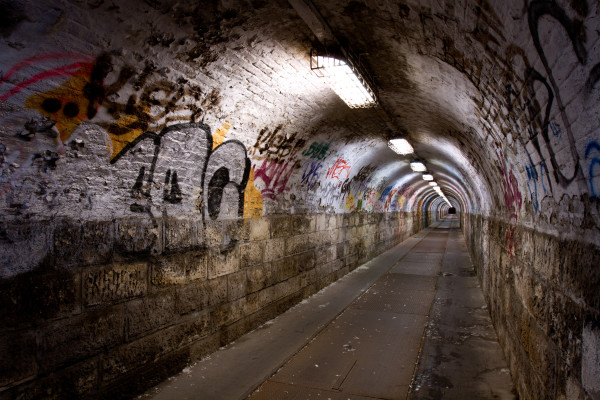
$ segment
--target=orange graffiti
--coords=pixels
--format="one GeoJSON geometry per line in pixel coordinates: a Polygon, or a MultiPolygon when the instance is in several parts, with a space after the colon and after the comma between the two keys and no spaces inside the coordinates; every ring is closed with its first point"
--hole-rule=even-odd
{"type": "Polygon", "coordinates": [[[213,141],[213,150],[224,142],[226,136],[228,132],[232,125],[229,121],[226,121],[220,128],[216,130],[214,134],[212,135],[213,141]]]}
{"type": "Polygon", "coordinates": [[[250,218],[259,218],[262,216],[263,208],[263,202],[262,197],[260,192],[254,185],[254,167],[252,167],[250,171],[248,182],[245,190],[244,197],[244,207],[243,216],[245,219],[250,218]]]}
{"type": "Polygon", "coordinates": [[[90,79],[92,64],[85,66],[76,71],[69,80],[58,87],[44,93],[32,95],[25,100],[25,107],[38,111],[44,116],[56,122],[55,126],[59,133],[61,142],[67,141],[82,121],[88,119],[87,113],[89,101],[84,94],[84,88],[90,83],[90,79]]]}

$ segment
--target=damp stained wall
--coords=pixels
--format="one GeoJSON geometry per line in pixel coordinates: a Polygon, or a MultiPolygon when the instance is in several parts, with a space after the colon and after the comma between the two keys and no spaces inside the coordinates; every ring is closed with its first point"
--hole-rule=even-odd
{"type": "Polygon", "coordinates": [[[263,322],[444,215],[449,207],[409,166],[410,157],[400,157],[386,147],[388,138],[406,135],[459,214],[488,305],[519,392],[523,398],[598,398],[600,394],[599,260],[600,142],[600,72],[598,3],[591,0],[503,2],[475,1],[367,2],[313,1],[339,40],[349,45],[373,74],[381,104],[377,109],[350,109],[309,69],[309,51],[317,42],[313,33],[287,1],[117,2],[83,0],[1,2],[0,43],[0,321],[0,397],[132,395],[263,322]]]}

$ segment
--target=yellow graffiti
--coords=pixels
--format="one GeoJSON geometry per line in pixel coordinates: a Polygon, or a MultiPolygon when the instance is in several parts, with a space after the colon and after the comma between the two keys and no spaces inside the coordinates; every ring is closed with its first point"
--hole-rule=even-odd
{"type": "Polygon", "coordinates": [[[91,65],[88,67],[83,67],[73,74],[70,79],[55,89],[42,93],[32,95],[25,100],[25,107],[39,112],[44,116],[51,119],[56,122],[55,127],[58,131],[62,142],[66,142],[82,121],[87,119],[87,113],[89,102],[84,94],[84,89],[86,85],[90,83],[91,65]]]}
{"type": "Polygon", "coordinates": [[[244,199],[244,207],[243,216],[245,219],[250,218],[259,218],[262,216],[263,208],[263,200],[260,191],[255,187],[254,182],[254,167],[252,167],[250,171],[248,182],[245,190],[244,199]]]}
{"type": "Polygon", "coordinates": [[[406,199],[405,197],[400,195],[399,197],[398,195],[398,210],[403,210],[405,205],[406,199]]]}
{"type": "Polygon", "coordinates": [[[224,142],[226,136],[228,132],[231,127],[231,123],[227,120],[213,135],[213,150],[224,142]]]}
{"type": "Polygon", "coordinates": [[[354,203],[355,199],[352,195],[348,195],[346,199],[345,210],[348,211],[353,211],[354,209],[354,203]]]}
{"type": "MultiPolygon", "coordinates": [[[[111,160],[120,153],[126,146],[135,141],[140,136],[146,132],[147,123],[141,121],[139,115],[131,114],[125,114],[107,128],[107,133],[111,140],[112,152],[110,158],[111,160]]],[[[150,111],[150,107],[144,106],[140,109],[142,115],[150,111]]]]}

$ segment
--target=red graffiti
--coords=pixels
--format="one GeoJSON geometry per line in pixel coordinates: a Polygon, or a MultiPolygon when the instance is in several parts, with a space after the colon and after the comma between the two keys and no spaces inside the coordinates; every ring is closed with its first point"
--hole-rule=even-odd
{"type": "Polygon", "coordinates": [[[4,101],[18,93],[25,88],[42,80],[54,77],[61,77],[59,76],[70,77],[77,73],[80,69],[85,68],[91,70],[93,65],[93,59],[89,57],[67,53],[53,53],[29,58],[20,62],[14,66],[5,74],[0,79],[0,86],[9,79],[13,75],[20,70],[33,64],[43,61],[57,59],[78,59],[84,61],[79,61],[66,65],[50,69],[37,74],[17,84],[7,92],[0,96],[0,101],[4,101]]]}
{"type": "Polygon", "coordinates": [[[352,166],[346,161],[339,157],[335,162],[332,167],[329,168],[326,177],[329,178],[335,178],[342,181],[341,175],[344,173],[346,174],[345,180],[349,177],[349,173],[352,166]]]}
{"type": "Polygon", "coordinates": [[[518,182],[512,170],[508,170],[504,158],[502,154],[498,153],[499,164],[498,169],[502,176],[502,183],[504,194],[504,201],[506,206],[514,218],[514,224],[506,232],[505,242],[509,254],[514,255],[517,243],[515,233],[518,221],[518,214],[522,205],[522,196],[518,187],[518,182]]]}
{"type": "Polygon", "coordinates": [[[390,191],[385,201],[384,206],[384,210],[387,211],[388,211],[394,197],[397,194],[398,190],[399,189],[394,189],[390,191]]]}
{"type": "Polygon", "coordinates": [[[266,187],[260,191],[263,198],[275,199],[277,195],[281,194],[283,191],[288,190],[287,183],[296,166],[297,163],[272,161],[265,159],[258,169],[255,168],[255,182],[260,179],[265,183],[266,187]]]}

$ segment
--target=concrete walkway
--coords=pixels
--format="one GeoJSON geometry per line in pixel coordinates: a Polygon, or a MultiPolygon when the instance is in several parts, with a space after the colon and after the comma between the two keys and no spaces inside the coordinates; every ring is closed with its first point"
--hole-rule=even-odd
{"type": "Polygon", "coordinates": [[[369,262],[277,318],[185,370],[177,376],[151,390],[141,397],[156,399],[241,399],[250,395],[250,399],[322,399],[491,398],[511,399],[512,384],[461,235],[457,228],[457,220],[447,220],[414,236],[369,262]]]}

